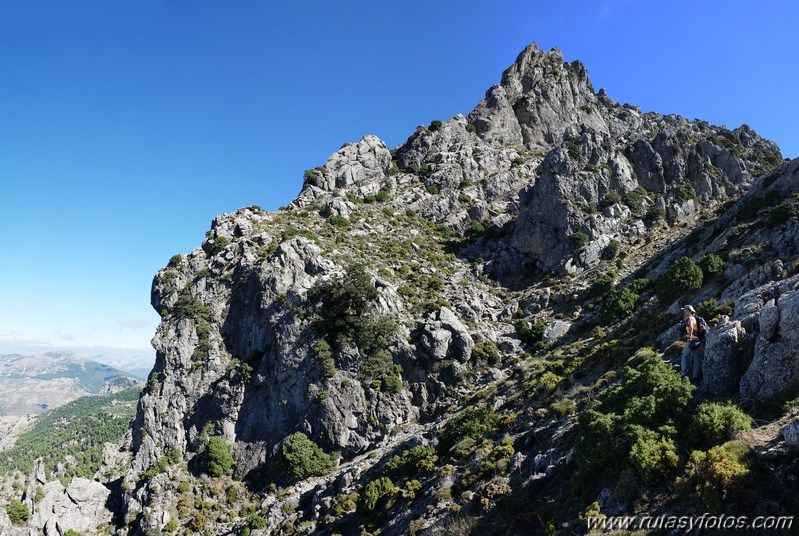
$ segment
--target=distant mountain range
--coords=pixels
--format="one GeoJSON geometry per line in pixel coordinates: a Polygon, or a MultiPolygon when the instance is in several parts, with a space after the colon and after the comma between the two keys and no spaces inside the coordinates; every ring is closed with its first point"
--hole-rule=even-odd
{"type": "Polygon", "coordinates": [[[132,374],[95,361],[83,359],[69,352],[51,352],[42,354],[25,356],[16,354],[0,355],[0,415],[26,415],[39,413],[60,406],[85,395],[113,393],[138,384],[141,380],[132,374]]]}

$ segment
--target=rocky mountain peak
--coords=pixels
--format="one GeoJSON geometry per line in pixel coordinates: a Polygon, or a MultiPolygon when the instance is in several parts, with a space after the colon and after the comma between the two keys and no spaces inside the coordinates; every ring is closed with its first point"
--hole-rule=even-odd
{"type": "MultiPolygon", "coordinates": [[[[154,341],[157,353],[155,369],[142,395],[132,433],[133,460],[124,479],[127,521],[141,533],[161,530],[182,492],[173,475],[209,471],[212,444],[228,453],[231,465],[223,477],[247,481],[264,519],[257,525],[272,534],[309,521],[307,533],[352,533],[365,519],[366,498],[376,483],[391,489],[407,469],[410,487],[402,497],[391,491],[392,524],[383,527],[387,536],[407,533],[414,515],[436,528],[464,503],[486,511],[513,488],[551,496],[558,491],[547,483],[574,458],[560,442],[575,425],[568,415],[588,407],[637,349],[621,339],[652,338],[645,328],[613,325],[603,320],[607,303],[591,289],[599,273],[607,273],[606,292],[658,253],[664,267],[650,265],[648,274],[657,279],[680,249],[672,247],[693,225],[743,195],[755,180],[782,160],[778,149],[745,126],[733,130],[619,104],[594,90],[581,62],[565,63],[559,50],[546,53],[531,44],[470,114],[420,126],[394,151],[373,135],[343,146],[318,167],[305,172],[304,188],[296,200],[272,214],[251,206],[216,218],[201,247],[171,260],[153,280],[152,304],[163,317],[154,341]],[[433,471],[437,456],[474,476],[458,483],[459,498],[450,495],[457,477],[433,471]],[[286,467],[302,457],[319,463],[313,467],[286,467]],[[446,437],[454,429],[473,430],[474,437],[446,437]],[[619,340],[605,342],[607,327],[619,340]],[[427,487],[414,504],[418,484],[427,487]],[[459,422],[462,414],[482,422],[459,422]],[[490,435],[501,428],[507,439],[490,435]],[[498,443],[480,443],[487,434],[498,443]]],[[[671,307],[652,295],[643,276],[624,296],[654,318],[671,307]]],[[[236,513],[215,525],[220,531],[245,526],[236,513]]]]}

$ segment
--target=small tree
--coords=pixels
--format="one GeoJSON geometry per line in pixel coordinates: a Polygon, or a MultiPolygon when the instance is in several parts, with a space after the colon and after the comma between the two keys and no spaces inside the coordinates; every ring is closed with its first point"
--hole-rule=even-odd
{"type": "Polygon", "coordinates": [[[703,281],[703,273],[701,268],[688,257],[684,256],[673,263],[667,272],[660,277],[657,282],[657,292],[662,301],[669,303],[673,301],[687,290],[701,288],[703,281]]]}
{"type": "Polygon", "coordinates": [[[281,457],[283,465],[294,477],[301,479],[311,476],[324,474],[336,464],[335,458],[327,453],[302,432],[297,432],[286,437],[281,446],[281,457]]]}
{"type": "Polygon", "coordinates": [[[208,442],[208,461],[207,468],[210,475],[215,476],[221,476],[227,473],[234,465],[235,461],[232,455],[231,447],[225,441],[221,436],[212,436],[208,442]]]}

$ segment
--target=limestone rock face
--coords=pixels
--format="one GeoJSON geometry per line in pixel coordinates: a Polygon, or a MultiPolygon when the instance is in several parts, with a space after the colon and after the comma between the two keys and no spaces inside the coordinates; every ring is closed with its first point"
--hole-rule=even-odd
{"type": "Polygon", "coordinates": [[[778,296],[775,301],[768,301],[761,310],[759,316],[761,331],[756,342],[752,362],[741,380],[740,394],[743,399],[753,398],[761,400],[768,400],[799,385],[799,294],[799,290],[792,288],[785,293],[778,296]]]}
{"type": "Polygon", "coordinates": [[[511,103],[508,99],[506,89],[501,85],[497,85],[488,90],[486,96],[468,116],[469,122],[474,125],[479,136],[489,143],[503,145],[514,145],[523,143],[522,131],[511,103]]]}
{"type": "Polygon", "coordinates": [[[375,136],[367,135],[355,144],[348,144],[332,155],[324,165],[323,181],[318,185],[325,190],[331,191],[337,188],[346,188],[355,185],[360,185],[371,180],[383,178],[390,168],[391,164],[391,154],[384,142],[375,136]]]}
{"type": "Polygon", "coordinates": [[[43,484],[44,497],[36,504],[29,525],[46,534],[60,535],[70,529],[85,533],[92,533],[97,527],[111,522],[112,514],[106,507],[110,492],[108,488],[99,482],[83,478],[75,477],[66,488],[57,480],[43,484]]]}
{"type": "Polygon", "coordinates": [[[704,351],[703,372],[704,380],[709,398],[736,396],[737,395],[740,378],[747,362],[751,358],[752,342],[752,337],[747,337],[747,333],[739,321],[731,321],[727,319],[721,321],[715,328],[709,331],[704,351]]]}
{"type": "Polygon", "coordinates": [[[424,326],[421,337],[421,344],[433,360],[454,359],[463,363],[469,360],[475,344],[467,329],[451,310],[443,306],[436,314],[430,316],[424,326]]]}
{"type": "Polygon", "coordinates": [[[742,399],[770,400],[799,386],[799,361],[797,351],[799,344],[799,275],[780,281],[774,281],[756,288],[742,295],[735,304],[735,314],[732,320],[723,319],[708,335],[704,357],[703,373],[709,396],[732,396],[738,393],[742,399]]]}

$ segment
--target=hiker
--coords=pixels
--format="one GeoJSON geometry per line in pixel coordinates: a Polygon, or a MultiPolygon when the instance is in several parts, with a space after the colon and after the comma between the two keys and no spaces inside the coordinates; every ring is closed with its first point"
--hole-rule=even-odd
{"type": "Polygon", "coordinates": [[[686,339],[686,344],[681,355],[681,376],[686,377],[691,370],[691,382],[698,383],[701,370],[701,359],[700,348],[702,340],[698,333],[699,327],[696,315],[696,310],[690,305],[686,305],[683,309],[683,313],[684,319],[683,323],[686,339]]]}

